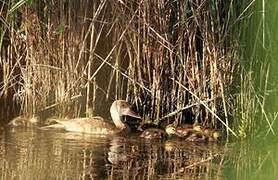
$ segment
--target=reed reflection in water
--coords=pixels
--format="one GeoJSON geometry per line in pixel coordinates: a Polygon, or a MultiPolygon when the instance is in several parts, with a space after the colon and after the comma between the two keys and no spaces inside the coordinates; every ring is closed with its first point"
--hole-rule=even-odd
{"type": "Polygon", "coordinates": [[[89,135],[60,131],[18,128],[13,129],[7,129],[2,132],[0,136],[0,179],[99,179],[168,179],[206,177],[215,177],[221,174],[223,153],[219,145],[215,144],[197,144],[172,140],[164,141],[147,141],[139,138],[135,135],[127,137],[113,136],[113,137],[89,135]]]}

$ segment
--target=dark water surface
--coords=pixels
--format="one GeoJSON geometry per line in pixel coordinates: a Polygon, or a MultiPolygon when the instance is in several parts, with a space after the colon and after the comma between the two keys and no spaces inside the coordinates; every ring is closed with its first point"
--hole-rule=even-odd
{"type": "Polygon", "coordinates": [[[161,141],[154,140],[148,141],[140,139],[135,135],[131,135],[127,137],[114,136],[110,137],[71,133],[63,131],[53,130],[43,130],[35,128],[13,128],[1,130],[0,141],[0,179],[102,179],[212,179],[223,179],[223,174],[225,155],[226,150],[225,146],[214,143],[209,144],[191,143],[177,141],[173,140],[161,141]]]}
{"type": "Polygon", "coordinates": [[[278,175],[278,142],[275,136],[249,141],[237,141],[234,143],[191,143],[174,140],[160,141],[156,140],[148,141],[138,138],[138,135],[129,135],[129,137],[115,136],[101,136],[80,134],[54,130],[43,130],[35,128],[12,128],[1,130],[0,139],[0,180],[20,179],[25,180],[36,179],[151,179],[257,179],[277,179],[278,175]]]}

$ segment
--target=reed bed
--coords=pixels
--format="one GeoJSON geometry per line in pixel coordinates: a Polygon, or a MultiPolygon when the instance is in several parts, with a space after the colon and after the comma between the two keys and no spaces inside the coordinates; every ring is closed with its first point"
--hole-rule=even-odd
{"type": "Polygon", "coordinates": [[[127,81],[127,100],[136,102],[138,109],[148,117],[156,122],[165,119],[170,123],[174,122],[179,123],[188,123],[197,122],[205,126],[217,127],[217,125],[222,125],[228,129],[228,116],[229,108],[227,105],[230,100],[228,97],[233,80],[234,73],[236,66],[236,54],[234,41],[229,34],[233,33],[232,23],[236,20],[231,14],[236,13],[234,7],[233,0],[226,4],[219,1],[211,3],[204,1],[176,1],[172,2],[156,1],[121,3],[115,3],[115,9],[118,20],[114,27],[120,27],[125,34],[123,39],[121,31],[117,31],[119,38],[124,45],[122,49],[124,52],[122,59],[128,61],[127,75],[132,78],[127,81]],[[184,108],[189,105],[190,108],[184,108]]]}
{"type": "Polygon", "coordinates": [[[277,97],[277,91],[275,73],[275,63],[271,61],[276,58],[273,52],[273,41],[273,35],[265,33],[267,32],[271,32],[271,27],[274,27],[272,20],[276,11],[273,11],[273,6],[271,2],[266,3],[265,1],[260,2],[252,1],[247,7],[245,11],[245,17],[253,17],[251,18],[245,18],[241,21],[240,26],[242,29],[240,32],[240,48],[239,52],[240,56],[240,69],[238,79],[236,82],[240,82],[236,89],[237,89],[233,95],[235,101],[232,109],[234,128],[238,135],[243,138],[249,137],[253,138],[264,137],[270,134],[275,135],[278,127],[274,124],[277,118],[277,112],[274,107],[275,97],[277,97]]]}
{"type": "MultiPolygon", "coordinates": [[[[91,74],[92,54],[94,54],[103,26],[93,22],[104,17],[99,14],[105,8],[104,3],[97,6],[86,1],[64,3],[57,1],[48,3],[38,2],[32,5],[23,4],[13,16],[17,16],[8,23],[15,22],[10,26],[6,27],[9,33],[7,36],[7,42],[2,44],[2,50],[1,64],[4,69],[2,76],[1,94],[5,95],[12,90],[13,102],[19,104],[20,112],[29,115],[36,114],[54,108],[62,115],[78,116],[81,110],[81,104],[89,106],[89,97],[94,91],[96,87],[91,85],[94,79],[90,80],[86,77],[91,74]],[[87,14],[91,14],[92,19],[87,19],[87,14]],[[88,92],[87,96],[81,95],[84,92],[88,92]],[[94,31],[98,25],[98,32],[94,31]],[[89,46],[86,45],[89,40],[89,46]]],[[[10,19],[8,12],[6,20],[10,19]]],[[[1,99],[7,99],[4,95],[1,99]]]]}
{"type": "Polygon", "coordinates": [[[234,95],[236,107],[233,112],[234,116],[234,120],[235,128],[239,137],[245,138],[248,137],[258,137],[259,134],[264,136],[270,133],[275,135],[274,124],[277,118],[277,112],[272,113],[267,111],[265,107],[266,105],[266,100],[270,90],[269,87],[269,65],[261,65],[261,69],[259,71],[258,75],[254,75],[251,70],[246,70],[240,73],[242,75],[241,79],[240,92],[234,95]],[[260,79],[254,79],[258,77],[260,79]]]}
{"type": "Polygon", "coordinates": [[[12,0],[1,4],[1,17],[4,25],[1,30],[1,72],[0,77],[1,83],[0,90],[1,104],[5,104],[5,108],[1,110],[1,115],[5,120],[14,110],[15,104],[22,114],[30,116],[34,114],[54,114],[58,116],[83,116],[85,112],[96,112],[102,100],[125,99],[135,104],[137,109],[145,119],[150,119],[155,123],[198,123],[202,125],[217,128],[222,127],[236,135],[229,124],[232,100],[231,96],[234,86],[236,73],[238,68],[237,33],[236,25],[243,12],[243,4],[236,1],[207,1],[203,0],[161,1],[152,0],[148,1],[109,1],[105,0],[93,1],[55,1],[47,2],[35,1],[31,3],[24,1],[16,2],[12,0]]]}

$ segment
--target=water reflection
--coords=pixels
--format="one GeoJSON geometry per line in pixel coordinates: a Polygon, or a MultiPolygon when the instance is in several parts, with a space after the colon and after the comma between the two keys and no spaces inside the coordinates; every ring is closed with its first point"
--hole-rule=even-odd
{"type": "Polygon", "coordinates": [[[132,136],[127,137],[115,136],[111,137],[80,134],[49,130],[41,130],[33,128],[18,128],[14,129],[6,129],[0,136],[0,165],[1,179],[102,179],[172,179],[185,178],[217,177],[222,168],[221,161],[223,154],[220,147],[216,143],[208,144],[200,144],[176,141],[172,140],[164,141],[148,141],[132,136]]]}

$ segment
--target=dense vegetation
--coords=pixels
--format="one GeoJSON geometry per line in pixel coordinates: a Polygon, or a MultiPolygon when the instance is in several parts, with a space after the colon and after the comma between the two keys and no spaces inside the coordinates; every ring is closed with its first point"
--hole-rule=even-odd
{"type": "MultiPolygon", "coordinates": [[[[2,120],[7,121],[12,115],[21,114],[28,116],[38,115],[44,118],[50,115],[67,116],[81,116],[91,111],[96,112],[103,111],[103,100],[125,99],[135,104],[137,109],[145,118],[157,123],[163,121],[181,123],[190,123],[197,122],[205,126],[217,128],[223,128],[235,135],[246,136],[246,133],[253,131],[254,119],[264,107],[264,99],[255,95],[256,91],[252,89],[253,77],[250,73],[250,69],[242,68],[244,57],[241,52],[240,41],[244,35],[241,27],[245,27],[245,19],[252,13],[248,10],[253,7],[254,1],[247,4],[240,1],[229,0],[225,1],[218,0],[212,1],[201,0],[161,1],[152,0],[148,1],[109,1],[105,0],[91,1],[40,1],[24,0],[16,1],[10,0],[1,3],[1,29],[0,44],[1,48],[0,95],[0,104],[5,105],[0,110],[2,120]],[[236,124],[236,128],[232,131],[231,124],[236,124]]],[[[260,84],[264,98],[267,82],[260,84]]],[[[267,76],[268,68],[262,68],[263,77],[267,76]]]]}

